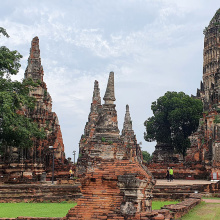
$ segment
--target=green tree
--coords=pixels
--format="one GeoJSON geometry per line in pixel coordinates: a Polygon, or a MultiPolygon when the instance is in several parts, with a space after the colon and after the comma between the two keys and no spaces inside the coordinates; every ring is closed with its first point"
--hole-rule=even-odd
{"type": "Polygon", "coordinates": [[[142,151],[143,159],[144,161],[149,162],[152,158],[152,157],[149,152],[145,151],[142,151]]]}
{"type": "MultiPolygon", "coordinates": [[[[23,56],[15,50],[13,51],[9,50],[6,46],[1,46],[0,49],[0,151],[2,151],[4,146],[28,147],[32,146],[34,138],[45,138],[45,133],[43,130],[39,129],[37,124],[33,122],[30,118],[26,117],[28,110],[34,109],[35,103],[35,99],[29,96],[30,89],[37,85],[30,79],[26,79],[21,82],[11,80],[11,75],[15,75],[18,73],[20,65],[20,60],[23,56]]],[[[4,28],[0,28],[0,36],[3,35],[9,38],[9,36],[4,28]]]]}
{"type": "Polygon", "coordinates": [[[154,116],[147,119],[144,124],[146,127],[146,132],[144,135],[145,140],[150,142],[155,141],[168,144],[173,147],[176,151],[184,156],[188,147],[190,147],[190,141],[188,137],[194,132],[195,132],[199,124],[199,120],[202,115],[203,106],[201,100],[196,99],[189,96],[182,92],[168,92],[163,96],[158,98],[157,101],[153,102],[151,106],[154,116]]]}

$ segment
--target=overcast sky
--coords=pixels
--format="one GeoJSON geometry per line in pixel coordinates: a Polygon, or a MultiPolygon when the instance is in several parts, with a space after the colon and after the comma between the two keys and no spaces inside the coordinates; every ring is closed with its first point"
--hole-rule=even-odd
{"type": "Polygon", "coordinates": [[[219,0],[115,0],[109,1],[101,0],[8,0],[0,0],[0,26],[5,28],[10,36],[9,40],[1,37],[1,45],[6,45],[12,50],[17,49],[23,56],[20,71],[16,79],[23,78],[26,67],[30,49],[31,41],[37,35],[40,41],[41,59],[44,70],[44,78],[53,101],[53,110],[57,113],[61,127],[67,157],[72,157],[72,150],[78,151],[78,144],[89,114],[93,91],[94,81],[98,79],[102,98],[104,95],[110,70],[115,72],[115,84],[116,106],[118,117],[119,129],[122,130],[126,104],[129,104],[133,127],[136,134],[138,142],[142,142],[142,149],[153,153],[155,144],[144,141],[143,134],[145,130],[143,123],[148,117],[152,116],[151,103],[168,91],[182,91],[190,95],[195,94],[202,78],[203,48],[203,31],[219,7],[219,0]]]}

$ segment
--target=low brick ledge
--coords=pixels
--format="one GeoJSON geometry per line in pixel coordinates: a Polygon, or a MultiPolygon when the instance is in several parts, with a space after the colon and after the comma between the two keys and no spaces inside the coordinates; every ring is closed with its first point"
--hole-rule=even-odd
{"type": "MultiPolygon", "coordinates": [[[[201,202],[201,194],[196,193],[191,195],[189,196],[191,197],[187,198],[181,202],[176,204],[167,205],[163,206],[160,210],[154,210],[157,211],[160,215],[161,213],[164,217],[164,219],[179,219],[184,215],[186,214],[193,208],[201,202]],[[165,217],[168,215],[167,212],[164,216],[163,214],[163,212],[166,210],[168,210],[170,215],[169,216],[169,218],[165,217]]],[[[162,217],[161,219],[163,219],[162,217]]]]}

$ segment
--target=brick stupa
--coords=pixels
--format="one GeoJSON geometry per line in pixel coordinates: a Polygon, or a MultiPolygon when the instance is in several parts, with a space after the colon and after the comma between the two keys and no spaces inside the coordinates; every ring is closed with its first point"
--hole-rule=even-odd
{"type": "Polygon", "coordinates": [[[36,99],[36,108],[32,111],[28,111],[29,117],[33,118],[35,122],[37,122],[39,126],[44,128],[46,132],[46,140],[34,140],[34,147],[28,152],[29,156],[28,157],[29,159],[34,158],[35,162],[42,163],[46,163],[46,157],[49,152],[49,146],[52,146],[57,149],[54,156],[62,162],[64,162],[65,157],[64,150],[64,146],[63,142],[62,135],[58,119],[56,113],[52,111],[52,99],[49,93],[48,93],[46,84],[43,79],[44,74],[43,67],[41,64],[40,52],[39,45],[39,41],[38,37],[34,37],[31,43],[30,55],[28,59],[28,65],[25,72],[24,77],[34,79],[32,80],[39,85],[31,90],[30,95],[36,99]]]}
{"type": "Polygon", "coordinates": [[[119,134],[116,106],[114,103],[115,99],[114,86],[114,73],[110,72],[108,83],[104,99],[105,103],[101,106],[101,101],[99,89],[97,80],[95,82],[93,96],[89,117],[85,127],[84,134],[81,138],[79,148],[79,157],[77,165],[77,173],[81,180],[81,189],[83,196],[77,202],[77,206],[69,211],[65,219],[139,219],[147,213],[151,213],[151,204],[152,190],[155,183],[152,176],[146,167],[142,163],[142,158],[140,146],[137,143],[136,137],[132,128],[132,123],[128,104],[126,107],[125,121],[123,126],[122,135],[119,134]]]}
{"type": "Polygon", "coordinates": [[[37,86],[32,88],[29,93],[29,97],[34,97],[36,101],[34,109],[30,109],[24,108],[21,113],[32,119],[37,123],[39,128],[44,128],[46,135],[45,139],[32,138],[33,147],[29,148],[23,148],[11,147],[6,153],[5,157],[0,158],[0,162],[2,164],[0,171],[0,175],[4,177],[4,181],[8,181],[8,179],[12,182],[20,183],[33,182],[40,180],[45,180],[45,172],[47,173],[47,177],[51,179],[52,159],[52,151],[49,146],[56,148],[55,155],[55,176],[68,176],[69,167],[63,162],[66,162],[62,135],[59,123],[56,113],[52,111],[52,99],[49,93],[48,93],[46,84],[43,79],[44,73],[41,63],[39,44],[39,40],[38,37],[34,37],[31,43],[30,54],[27,67],[23,77],[26,79],[31,79],[35,82],[37,86]],[[44,177],[41,176],[44,172],[44,177]]]}
{"type": "Polygon", "coordinates": [[[211,178],[218,179],[220,180],[220,9],[218,9],[208,25],[204,30],[204,35],[203,66],[203,81],[200,85],[200,89],[197,90],[197,94],[196,98],[201,99],[203,103],[203,118],[200,119],[200,124],[198,130],[191,137],[191,148],[187,152],[186,162],[192,162],[197,163],[205,165],[206,169],[208,170],[209,174],[212,173],[211,178]]]}

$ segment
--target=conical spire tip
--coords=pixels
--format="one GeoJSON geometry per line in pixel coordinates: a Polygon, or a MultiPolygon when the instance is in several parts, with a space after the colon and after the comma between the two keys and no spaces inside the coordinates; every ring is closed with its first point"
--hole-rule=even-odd
{"type": "Polygon", "coordinates": [[[111,71],[109,75],[108,83],[107,86],[104,98],[102,99],[105,100],[105,104],[114,104],[114,102],[116,99],[115,100],[114,85],[114,72],[111,71]]]}

